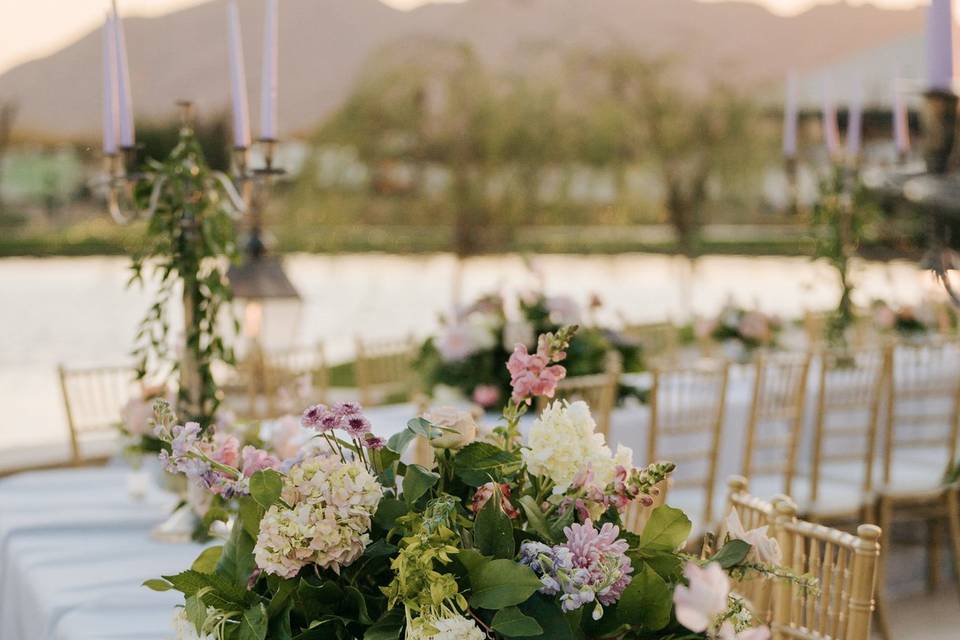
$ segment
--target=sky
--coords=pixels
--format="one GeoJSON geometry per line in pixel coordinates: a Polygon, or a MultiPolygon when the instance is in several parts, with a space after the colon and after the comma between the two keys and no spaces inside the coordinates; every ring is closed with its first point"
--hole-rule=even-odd
{"type": "MultiPolygon", "coordinates": [[[[0,0],[0,73],[19,63],[51,53],[86,33],[102,20],[104,12],[109,5],[109,0],[0,0]]],[[[117,0],[123,15],[156,15],[203,2],[208,0],[117,0]]],[[[829,2],[834,0],[747,0],[768,6],[772,10],[786,15],[802,11],[819,2],[829,2]]],[[[926,4],[928,0],[868,0],[877,6],[904,7],[926,4]]],[[[382,0],[386,3],[402,9],[409,9],[432,0],[382,0]]],[[[867,0],[850,0],[851,4],[865,4],[867,0]]],[[[722,0],[702,0],[712,2],[722,0]]]]}

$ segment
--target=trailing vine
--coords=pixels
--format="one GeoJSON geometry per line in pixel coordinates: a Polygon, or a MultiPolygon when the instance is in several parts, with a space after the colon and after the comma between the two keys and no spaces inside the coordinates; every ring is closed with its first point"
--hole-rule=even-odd
{"type": "Polygon", "coordinates": [[[841,292],[838,306],[829,318],[826,329],[828,343],[837,346],[845,346],[847,329],[851,327],[855,319],[852,297],[854,286],[851,279],[851,261],[856,255],[861,242],[875,214],[875,208],[869,201],[867,192],[855,173],[846,169],[841,165],[833,165],[829,174],[820,183],[820,194],[812,212],[812,226],[816,235],[815,258],[824,258],[837,271],[841,292]]]}
{"type": "Polygon", "coordinates": [[[161,379],[178,378],[178,413],[206,425],[211,423],[221,399],[213,375],[215,363],[234,364],[234,353],[220,330],[220,315],[226,310],[236,333],[238,322],[229,305],[233,295],[225,274],[228,265],[237,255],[236,229],[231,214],[234,208],[223,184],[209,167],[191,127],[185,124],[181,129],[178,143],[164,161],[149,160],[134,195],[140,209],[152,209],[142,246],[132,255],[132,275],[128,284],[144,284],[146,279],[154,279],[158,287],[157,296],[138,327],[133,354],[137,360],[137,379],[161,379]],[[183,351],[170,347],[170,308],[177,290],[182,294],[185,321],[183,351]]]}

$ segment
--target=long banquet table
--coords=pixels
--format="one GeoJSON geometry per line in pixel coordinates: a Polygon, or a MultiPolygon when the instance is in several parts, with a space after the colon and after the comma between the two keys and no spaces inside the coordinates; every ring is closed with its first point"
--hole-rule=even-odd
{"type": "MultiPolygon", "coordinates": [[[[157,593],[140,586],[144,580],[187,569],[203,547],[196,544],[165,544],[151,539],[150,530],[166,518],[177,500],[174,496],[152,486],[140,500],[132,499],[128,487],[130,470],[122,465],[103,467],[25,473],[0,481],[0,640],[154,640],[171,637],[170,622],[174,606],[182,601],[176,592],[157,593]]],[[[739,470],[744,432],[753,379],[751,368],[734,366],[731,376],[718,475],[721,479],[739,470]]],[[[613,446],[620,442],[634,449],[634,462],[644,462],[648,408],[635,403],[614,410],[609,440],[613,446]]],[[[369,409],[367,413],[378,435],[387,436],[399,430],[414,413],[414,406],[403,404],[369,409]]],[[[813,411],[809,408],[816,389],[810,389],[805,433],[809,434],[813,411]]],[[[911,559],[908,564],[915,569],[918,563],[911,559]]]]}

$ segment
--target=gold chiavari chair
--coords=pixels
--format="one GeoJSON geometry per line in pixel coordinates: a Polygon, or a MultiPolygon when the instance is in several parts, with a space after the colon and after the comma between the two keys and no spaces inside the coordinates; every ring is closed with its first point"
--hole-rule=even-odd
{"type": "Polygon", "coordinates": [[[329,368],[325,356],[323,345],[319,343],[311,348],[293,348],[263,351],[263,391],[266,399],[267,417],[275,417],[284,413],[298,413],[307,404],[313,404],[326,401],[330,382],[329,368]]]}
{"type": "MultiPolygon", "coordinates": [[[[731,476],[727,481],[727,498],[725,516],[735,512],[744,529],[748,531],[767,526],[767,535],[774,537],[774,511],[773,504],[750,494],[748,480],[740,476],[731,476]]],[[[762,623],[769,624],[771,615],[772,593],[770,581],[763,577],[746,577],[735,584],[735,591],[744,597],[751,603],[753,612],[762,623]]],[[[717,548],[721,545],[727,533],[727,518],[723,517],[717,531],[717,548]]],[[[704,554],[711,554],[718,549],[704,547],[704,554]]]]}
{"type": "MultiPolygon", "coordinates": [[[[619,354],[612,351],[607,354],[606,370],[604,373],[566,378],[558,382],[554,400],[583,401],[588,404],[597,426],[597,431],[607,437],[609,437],[612,414],[617,402],[620,376],[622,372],[622,367],[619,354]]],[[[543,410],[550,399],[538,398],[538,413],[543,410]]]]}
{"type": "Polygon", "coordinates": [[[415,380],[412,364],[416,354],[416,345],[412,336],[401,340],[366,341],[358,337],[356,341],[356,352],[355,375],[362,405],[368,406],[401,397],[408,398],[413,393],[415,380]]]}
{"type": "Polygon", "coordinates": [[[887,372],[886,350],[875,348],[859,350],[829,350],[821,352],[812,455],[808,493],[797,501],[806,517],[819,521],[851,516],[876,521],[872,507],[878,418],[887,372]]]}
{"type": "Polygon", "coordinates": [[[629,504],[623,514],[622,521],[625,528],[630,532],[640,535],[650,518],[654,509],[667,503],[668,482],[665,480],[656,485],[656,494],[652,496],[654,502],[649,505],[645,505],[638,500],[635,500],[629,504]]]}
{"type": "Polygon", "coordinates": [[[648,434],[647,460],[671,460],[679,465],[672,476],[670,503],[682,508],[694,522],[693,534],[696,538],[712,521],[715,510],[714,485],[720,445],[720,438],[724,415],[729,366],[725,363],[705,365],[696,368],[654,369],[650,400],[651,417],[648,434]]]}
{"type": "Polygon", "coordinates": [[[87,453],[85,445],[90,440],[99,438],[106,439],[115,434],[122,419],[122,409],[131,398],[136,396],[139,385],[133,368],[125,366],[115,366],[83,368],[70,368],[60,365],[57,369],[70,435],[71,458],[70,463],[74,465],[104,463],[109,455],[87,453]]]}
{"type": "Polygon", "coordinates": [[[649,364],[655,363],[670,364],[676,363],[678,359],[679,343],[679,333],[677,327],[671,322],[625,325],[622,332],[624,336],[637,342],[641,347],[644,360],[649,364]]]}
{"type": "MultiPolygon", "coordinates": [[[[890,549],[890,528],[895,519],[928,522],[930,538],[927,546],[931,585],[936,583],[939,563],[939,524],[946,518],[952,547],[956,573],[960,577],[960,488],[956,482],[948,484],[944,482],[945,474],[957,456],[958,431],[960,427],[960,341],[933,341],[921,344],[895,344],[888,352],[887,416],[883,437],[884,442],[877,502],[878,522],[884,531],[883,547],[890,549]]],[[[881,629],[884,637],[890,638],[887,609],[882,588],[878,595],[881,629]]],[[[881,586],[885,570],[881,562],[881,586]]]]}
{"type": "Polygon", "coordinates": [[[811,354],[795,354],[759,355],[757,359],[752,401],[748,419],[741,475],[751,479],[755,493],[763,497],[781,493],[792,495],[796,468],[797,451],[803,424],[808,374],[811,360],[811,354]]]}
{"type": "Polygon", "coordinates": [[[875,590],[881,547],[881,529],[874,525],[866,524],[858,526],[856,535],[797,519],[796,506],[789,499],[780,498],[774,501],[774,532],[781,549],[784,565],[796,575],[807,575],[817,580],[817,589],[806,589],[786,578],[776,578],[773,591],[773,618],[771,629],[774,640],[869,640],[875,590]]]}

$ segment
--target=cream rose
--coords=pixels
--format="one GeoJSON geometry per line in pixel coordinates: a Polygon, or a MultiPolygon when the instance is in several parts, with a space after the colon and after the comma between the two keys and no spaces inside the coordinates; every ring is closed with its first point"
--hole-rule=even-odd
{"type": "Polygon", "coordinates": [[[432,439],[431,444],[434,448],[443,449],[459,449],[474,441],[476,437],[478,428],[474,418],[470,412],[460,410],[454,407],[439,407],[423,414],[423,418],[441,430],[441,435],[432,439]]]}

